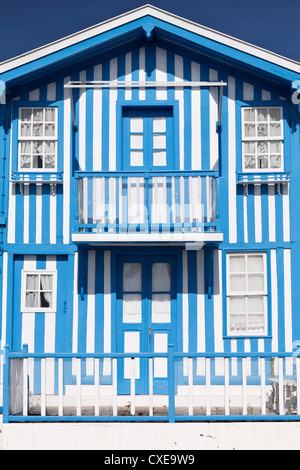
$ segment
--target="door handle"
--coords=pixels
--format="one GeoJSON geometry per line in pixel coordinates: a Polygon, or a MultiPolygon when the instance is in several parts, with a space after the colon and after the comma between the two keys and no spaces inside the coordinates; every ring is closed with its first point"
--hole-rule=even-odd
{"type": "Polygon", "coordinates": [[[152,332],[151,327],[148,327],[149,342],[150,345],[151,342],[151,334],[152,332]]]}

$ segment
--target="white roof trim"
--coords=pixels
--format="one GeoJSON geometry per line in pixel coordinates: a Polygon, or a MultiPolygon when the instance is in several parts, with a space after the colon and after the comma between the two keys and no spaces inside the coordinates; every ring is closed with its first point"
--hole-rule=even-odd
{"type": "Polygon", "coordinates": [[[160,9],[151,5],[146,5],[103,22],[41,47],[0,63],[0,74],[38,59],[47,55],[58,51],[95,36],[103,33],[107,31],[143,17],[149,15],[166,22],[187,30],[191,32],[215,41],[265,60],[300,74],[300,63],[291,59],[286,58],[277,54],[214,30],[160,9]]]}

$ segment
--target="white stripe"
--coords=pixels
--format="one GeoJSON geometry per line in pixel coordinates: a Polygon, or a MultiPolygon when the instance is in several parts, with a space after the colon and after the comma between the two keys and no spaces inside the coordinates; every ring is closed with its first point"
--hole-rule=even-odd
{"type": "Polygon", "coordinates": [[[261,185],[254,184],[254,200],[255,220],[255,242],[260,243],[262,240],[262,230],[261,209],[261,185]]]}
{"type": "Polygon", "coordinates": [[[23,195],[24,205],[24,219],[23,238],[23,243],[28,243],[29,241],[29,184],[24,184],[23,191],[24,191],[23,195]]]}
{"type": "MultiPolygon", "coordinates": [[[[184,93],[183,88],[176,88],[175,93],[175,99],[179,101],[179,152],[180,170],[184,170],[184,93]]],[[[175,81],[183,81],[183,59],[181,56],[175,55],[175,62],[174,66],[175,70],[175,81]]]]}
{"type": "Polygon", "coordinates": [[[275,208],[275,185],[273,184],[268,184],[268,202],[269,222],[269,241],[273,243],[276,239],[276,229],[275,208]]]}
{"type": "Polygon", "coordinates": [[[276,250],[272,249],[271,252],[271,291],[272,313],[272,351],[277,353],[278,349],[278,297],[277,274],[277,257],[276,250]]]}
{"type": "Polygon", "coordinates": [[[7,290],[8,286],[7,283],[8,261],[8,254],[7,252],[3,252],[3,264],[2,273],[3,271],[2,280],[2,328],[1,347],[2,347],[7,344],[6,343],[6,335],[7,313],[7,290]]]}
{"type": "MultiPolygon", "coordinates": [[[[237,358],[233,357],[231,360],[231,372],[233,376],[236,375],[237,375],[237,358]]],[[[231,352],[233,353],[237,352],[237,341],[236,339],[232,339],[230,340],[231,352]]]]}
{"type": "MultiPolygon", "coordinates": [[[[188,295],[188,262],[187,253],[185,249],[182,254],[182,262],[183,276],[182,280],[183,286],[182,301],[182,323],[183,345],[183,352],[188,352],[189,336],[188,326],[189,322],[189,318],[188,295]]],[[[184,359],[184,375],[187,375],[187,363],[184,359]]]]}
{"type": "MultiPolygon", "coordinates": [[[[22,313],[22,344],[28,344],[28,352],[34,352],[34,344],[35,322],[35,313],[25,312],[27,313],[22,313]]],[[[36,256],[25,256],[24,259],[23,269],[29,271],[36,270],[36,256]]],[[[24,286],[22,286],[22,292],[24,292],[24,286]]]]}
{"type": "MultiPolygon", "coordinates": [[[[201,97],[200,88],[192,88],[191,93],[191,114],[192,118],[191,127],[191,150],[192,154],[191,161],[192,170],[201,170],[201,97]]],[[[200,64],[191,61],[191,81],[200,81],[200,64]]]]}
{"type": "MultiPolygon", "coordinates": [[[[167,81],[167,51],[158,47],[156,49],[156,81],[163,82],[167,81]]],[[[167,100],[167,89],[160,88],[156,90],[156,99],[159,100],[167,100]]]]}
{"type": "MultiPolygon", "coordinates": [[[[216,124],[218,120],[218,87],[209,87],[209,99],[210,133],[210,169],[218,169],[218,161],[219,157],[218,154],[218,135],[216,131],[216,124]]],[[[218,81],[218,72],[212,69],[209,69],[209,81],[218,81]]]]}
{"type": "MultiPolygon", "coordinates": [[[[108,251],[104,251],[104,325],[103,329],[104,339],[104,345],[103,347],[104,353],[111,353],[111,252],[107,250],[108,251]]],[[[104,359],[103,364],[103,375],[109,375],[111,370],[111,363],[110,359],[104,359]]]]}
{"type": "Polygon", "coordinates": [[[56,209],[57,197],[56,190],[57,186],[56,185],[52,185],[51,187],[50,185],[50,214],[49,221],[50,219],[49,225],[50,223],[49,231],[50,229],[49,238],[50,244],[55,244],[56,242],[56,209]]]}
{"type": "MultiPolygon", "coordinates": [[[[64,89],[64,172],[63,195],[63,243],[69,243],[69,226],[70,204],[70,143],[71,136],[70,133],[71,121],[70,123],[71,116],[71,112],[69,90],[64,89]]],[[[66,77],[63,82],[66,83],[70,80],[70,77],[66,77]]]]}
{"type": "Polygon", "coordinates": [[[290,241],[290,217],[289,196],[289,184],[283,184],[282,187],[282,191],[283,211],[283,241],[287,241],[286,242],[290,241]]]}
{"type": "MultiPolygon", "coordinates": [[[[86,342],[86,353],[93,353],[95,350],[95,285],[96,263],[96,250],[88,250],[88,274],[87,297],[87,319],[86,342]]],[[[89,359],[91,360],[87,360],[86,367],[86,371],[87,375],[91,375],[93,372],[93,359],[89,359]]]]}
{"type": "Polygon", "coordinates": [[[56,82],[54,82],[49,84],[48,83],[47,90],[47,101],[55,101],[56,99],[56,82]]]}
{"type": "MultiPolygon", "coordinates": [[[[214,307],[214,336],[215,352],[224,352],[223,334],[222,321],[223,316],[222,311],[222,250],[214,250],[213,259],[214,285],[213,283],[214,289],[213,295],[214,307]]],[[[215,365],[215,371],[216,375],[223,375],[224,371],[224,361],[220,358],[216,358],[215,365]]]]}
{"type": "MultiPolygon", "coordinates": [[[[111,89],[109,93],[109,171],[116,171],[116,102],[118,93],[116,89],[111,89]]],[[[118,61],[116,57],[110,61],[110,81],[117,81],[118,76],[117,71],[118,65],[118,61]]]]}
{"type": "MultiPolygon", "coordinates": [[[[199,250],[195,253],[197,253],[197,352],[205,352],[206,348],[205,335],[205,288],[204,265],[204,250],[199,250]]],[[[205,375],[205,359],[197,358],[197,375],[205,375]]]]}
{"type": "MultiPolygon", "coordinates": [[[[50,312],[52,313],[45,313],[45,320],[44,343],[44,353],[55,353],[56,323],[56,313],[50,312]]],[[[54,358],[47,358],[46,367],[47,376],[46,387],[47,393],[53,394],[54,392],[55,362],[54,358]]],[[[46,269],[50,271],[56,271],[56,256],[50,256],[50,255],[46,257],[46,269]]]]}
{"type": "MultiPolygon", "coordinates": [[[[139,48],[139,81],[145,82],[146,81],[145,64],[145,48],[141,48],[140,50],[139,48]]],[[[146,96],[145,89],[140,88],[139,91],[139,100],[145,100],[146,96]]]]}
{"type": "Polygon", "coordinates": [[[228,166],[228,192],[229,214],[229,243],[237,243],[237,230],[236,207],[236,137],[236,131],[235,133],[236,126],[235,103],[235,79],[231,77],[228,77],[228,145],[229,143],[228,152],[229,157],[228,166]]]}
{"type": "MultiPolygon", "coordinates": [[[[79,132],[79,171],[85,171],[86,149],[86,90],[87,89],[83,88],[79,90],[79,120],[78,124],[79,132]]],[[[80,80],[86,80],[86,70],[80,72],[80,80]]]]}
{"type": "MultiPolygon", "coordinates": [[[[93,171],[101,171],[102,167],[102,154],[101,150],[102,144],[102,89],[94,89],[93,92],[93,171]]],[[[94,80],[102,80],[102,64],[94,67],[94,80]]]]}
{"type": "Polygon", "coordinates": [[[284,312],[285,324],[285,351],[290,352],[292,351],[292,314],[291,291],[291,254],[290,249],[283,249],[284,259],[284,304],[285,308],[284,312]]]}
{"type": "Polygon", "coordinates": [[[36,184],[36,235],[36,243],[41,243],[42,239],[42,184],[36,184]]]}
{"type": "Polygon", "coordinates": [[[246,186],[244,186],[243,189],[243,199],[244,225],[244,243],[248,243],[248,218],[247,203],[247,199],[248,197],[246,193],[246,186]]]}
{"type": "Polygon", "coordinates": [[[9,187],[9,203],[8,218],[8,222],[7,239],[8,243],[15,243],[15,216],[16,198],[15,193],[17,185],[10,182],[9,187]]]}
{"type": "MultiPolygon", "coordinates": [[[[125,56],[125,81],[132,81],[132,52],[128,52],[125,56]]],[[[130,88],[126,88],[125,91],[125,100],[131,100],[132,98],[132,91],[130,88]]]]}

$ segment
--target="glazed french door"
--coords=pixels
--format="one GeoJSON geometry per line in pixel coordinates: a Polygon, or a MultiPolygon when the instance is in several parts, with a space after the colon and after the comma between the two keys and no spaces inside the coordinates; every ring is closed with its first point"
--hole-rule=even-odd
{"type": "MultiPolygon", "coordinates": [[[[117,269],[118,276],[117,283],[117,352],[135,353],[144,352],[167,352],[168,343],[175,341],[176,337],[175,327],[176,323],[176,275],[175,256],[146,255],[144,256],[122,256],[118,258],[117,269]]],[[[153,387],[153,393],[167,393],[167,358],[154,358],[152,365],[153,387]]],[[[149,360],[144,358],[135,358],[136,394],[148,394],[149,380],[149,360]]],[[[118,393],[130,394],[131,358],[126,358],[119,361],[118,370],[118,393]]]]}

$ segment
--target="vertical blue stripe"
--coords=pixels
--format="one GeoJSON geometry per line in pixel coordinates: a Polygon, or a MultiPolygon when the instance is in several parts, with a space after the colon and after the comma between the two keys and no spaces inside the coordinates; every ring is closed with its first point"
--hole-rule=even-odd
{"type": "Polygon", "coordinates": [[[52,222],[50,218],[50,197],[54,197],[50,195],[50,187],[48,184],[44,184],[43,186],[42,184],[42,240],[42,244],[46,244],[45,245],[49,244],[50,240],[50,226],[52,222]]]}
{"type": "MultiPolygon", "coordinates": [[[[184,170],[191,170],[191,88],[184,87],[184,92],[184,170]]],[[[184,81],[191,81],[191,61],[185,57],[183,61],[183,73],[184,81]]]]}
{"type": "MultiPolygon", "coordinates": [[[[201,101],[201,169],[205,170],[210,168],[210,141],[209,137],[210,133],[209,118],[209,88],[205,87],[200,87],[201,101]]],[[[200,73],[201,81],[209,81],[209,72],[207,64],[202,63],[200,69],[200,73]]]]}

